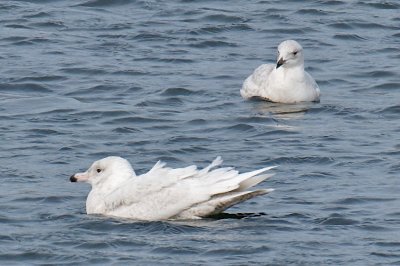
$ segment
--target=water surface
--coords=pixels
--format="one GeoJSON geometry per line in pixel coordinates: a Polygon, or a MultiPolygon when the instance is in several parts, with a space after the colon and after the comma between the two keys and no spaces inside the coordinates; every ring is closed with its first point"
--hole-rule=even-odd
{"type": "Polygon", "coordinates": [[[0,264],[71,264],[121,264],[267,265],[400,265],[400,202],[399,198],[400,142],[400,66],[400,4],[396,1],[228,1],[160,1],[98,0],[2,1],[0,5],[0,159],[2,184],[0,188],[0,264]],[[175,168],[195,163],[203,167],[220,154],[228,165],[246,171],[271,165],[279,165],[273,178],[259,185],[264,188],[276,188],[275,192],[231,208],[230,213],[252,212],[265,214],[241,219],[208,219],[197,221],[137,222],[85,215],[85,198],[90,188],[86,185],[69,183],[69,176],[88,167],[92,162],[108,155],[119,155],[128,159],[139,174],[145,172],[159,159],[175,168]],[[243,101],[239,93],[243,81],[259,64],[275,62],[277,44],[286,39],[296,39],[304,47],[307,69],[317,81],[322,91],[321,102],[316,104],[283,105],[257,101],[243,101]]]}

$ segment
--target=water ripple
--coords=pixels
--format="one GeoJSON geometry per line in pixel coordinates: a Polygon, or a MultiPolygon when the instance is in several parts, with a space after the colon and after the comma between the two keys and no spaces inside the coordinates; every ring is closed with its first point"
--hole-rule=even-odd
{"type": "Polygon", "coordinates": [[[295,0],[234,2],[178,0],[169,1],[93,0],[59,1],[40,0],[36,1],[0,1],[2,35],[0,39],[0,135],[2,142],[0,156],[2,185],[0,189],[0,258],[3,264],[133,264],[146,265],[165,264],[222,265],[269,264],[280,265],[364,265],[366,256],[370,264],[398,265],[399,259],[398,225],[400,221],[398,192],[400,163],[399,140],[399,33],[399,4],[395,1],[367,1],[317,0],[306,4],[295,0]],[[111,155],[121,155],[131,161],[137,173],[145,173],[159,158],[172,167],[180,167],[195,163],[202,167],[221,154],[225,166],[233,166],[242,172],[271,165],[280,165],[274,170],[275,176],[258,186],[277,189],[265,197],[258,197],[233,207],[221,215],[200,220],[182,221],[142,222],[85,214],[85,199],[90,188],[87,184],[72,184],[67,180],[72,173],[86,169],[94,160],[111,155]],[[275,61],[277,44],[285,39],[297,39],[304,48],[306,68],[316,79],[322,92],[321,103],[286,105],[240,99],[239,91],[243,81],[258,65],[275,61]]]}

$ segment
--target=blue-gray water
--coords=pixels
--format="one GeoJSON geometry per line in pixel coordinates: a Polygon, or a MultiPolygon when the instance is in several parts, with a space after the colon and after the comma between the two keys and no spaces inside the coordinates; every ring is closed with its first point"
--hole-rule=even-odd
{"type": "Polygon", "coordinates": [[[400,3],[396,1],[339,1],[198,1],[62,0],[12,1],[0,1],[0,178],[0,264],[61,264],[65,265],[90,264],[142,265],[149,264],[240,265],[400,265],[400,122],[400,3]],[[246,171],[270,165],[279,165],[272,179],[262,183],[260,187],[277,189],[273,193],[230,208],[229,213],[252,212],[266,214],[250,218],[170,222],[128,222],[85,214],[85,201],[89,185],[69,183],[69,176],[88,167],[91,162],[109,155],[126,157],[141,174],[161,158],[175,168],[195,163],[203,167],[219,154],[225,159],[225,164],[246,171]],[[280,105],[258,101],[243,101],[239,93],[243,80],[260,64],[275,61],[277,44],[286,39],[296,39],[304,46],[307,69],[318,82],[323,96],[318,104],[280,105]]]}

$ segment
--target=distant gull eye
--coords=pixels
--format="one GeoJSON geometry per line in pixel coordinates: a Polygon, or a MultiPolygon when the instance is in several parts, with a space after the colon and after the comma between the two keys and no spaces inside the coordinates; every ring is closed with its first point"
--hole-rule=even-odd
{"type": "Polygon", "coordinates": [[[99,167],[97,170],[96,168],[97,173],[100,173],[102,171],[99,167]]]}

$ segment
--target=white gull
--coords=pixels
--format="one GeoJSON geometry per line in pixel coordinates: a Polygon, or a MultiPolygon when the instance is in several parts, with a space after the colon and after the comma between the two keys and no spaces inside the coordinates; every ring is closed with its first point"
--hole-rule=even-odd
{"type": "Polygon", "coordinates": [[[73,174],[70,178],[70,182],[86,182],[91,184],[92,188],[87,198],[86,205],[86,214],[100,214],[110,216],[140,220],[191,219],[196,219],[220,213],[231,206],[259,195],[266,194],[274,189],[266,189],[248,190],[253,186],[272,176],[272,174],[260,174],[273,168],[269,167],[254,171],[240,174],[232,168],[222,168],[212,169],[222,164],[222,160],[219,156],[207,167],[199,171],[195,165],[183,168],[171,169],[162,162],[157,162],[149,172],[137,176],[128,161],[120,157],[111,156],[94,162],[86,172],[73,174]]]}
{"type": "Polygon", "coordinates": [[[255,97],[261,98],[272,102],[285,103],[310,102],[315,101],[319,101],[320,95],[320,90],[314,79],[304,69],[304,56],[302,46],[297,42],[293,40],[285,40],[278,47],[278,53],[277,64],[264,64],[258,67],[244,82],[240,92],[243,98],[247,99],[255,97]]]}

